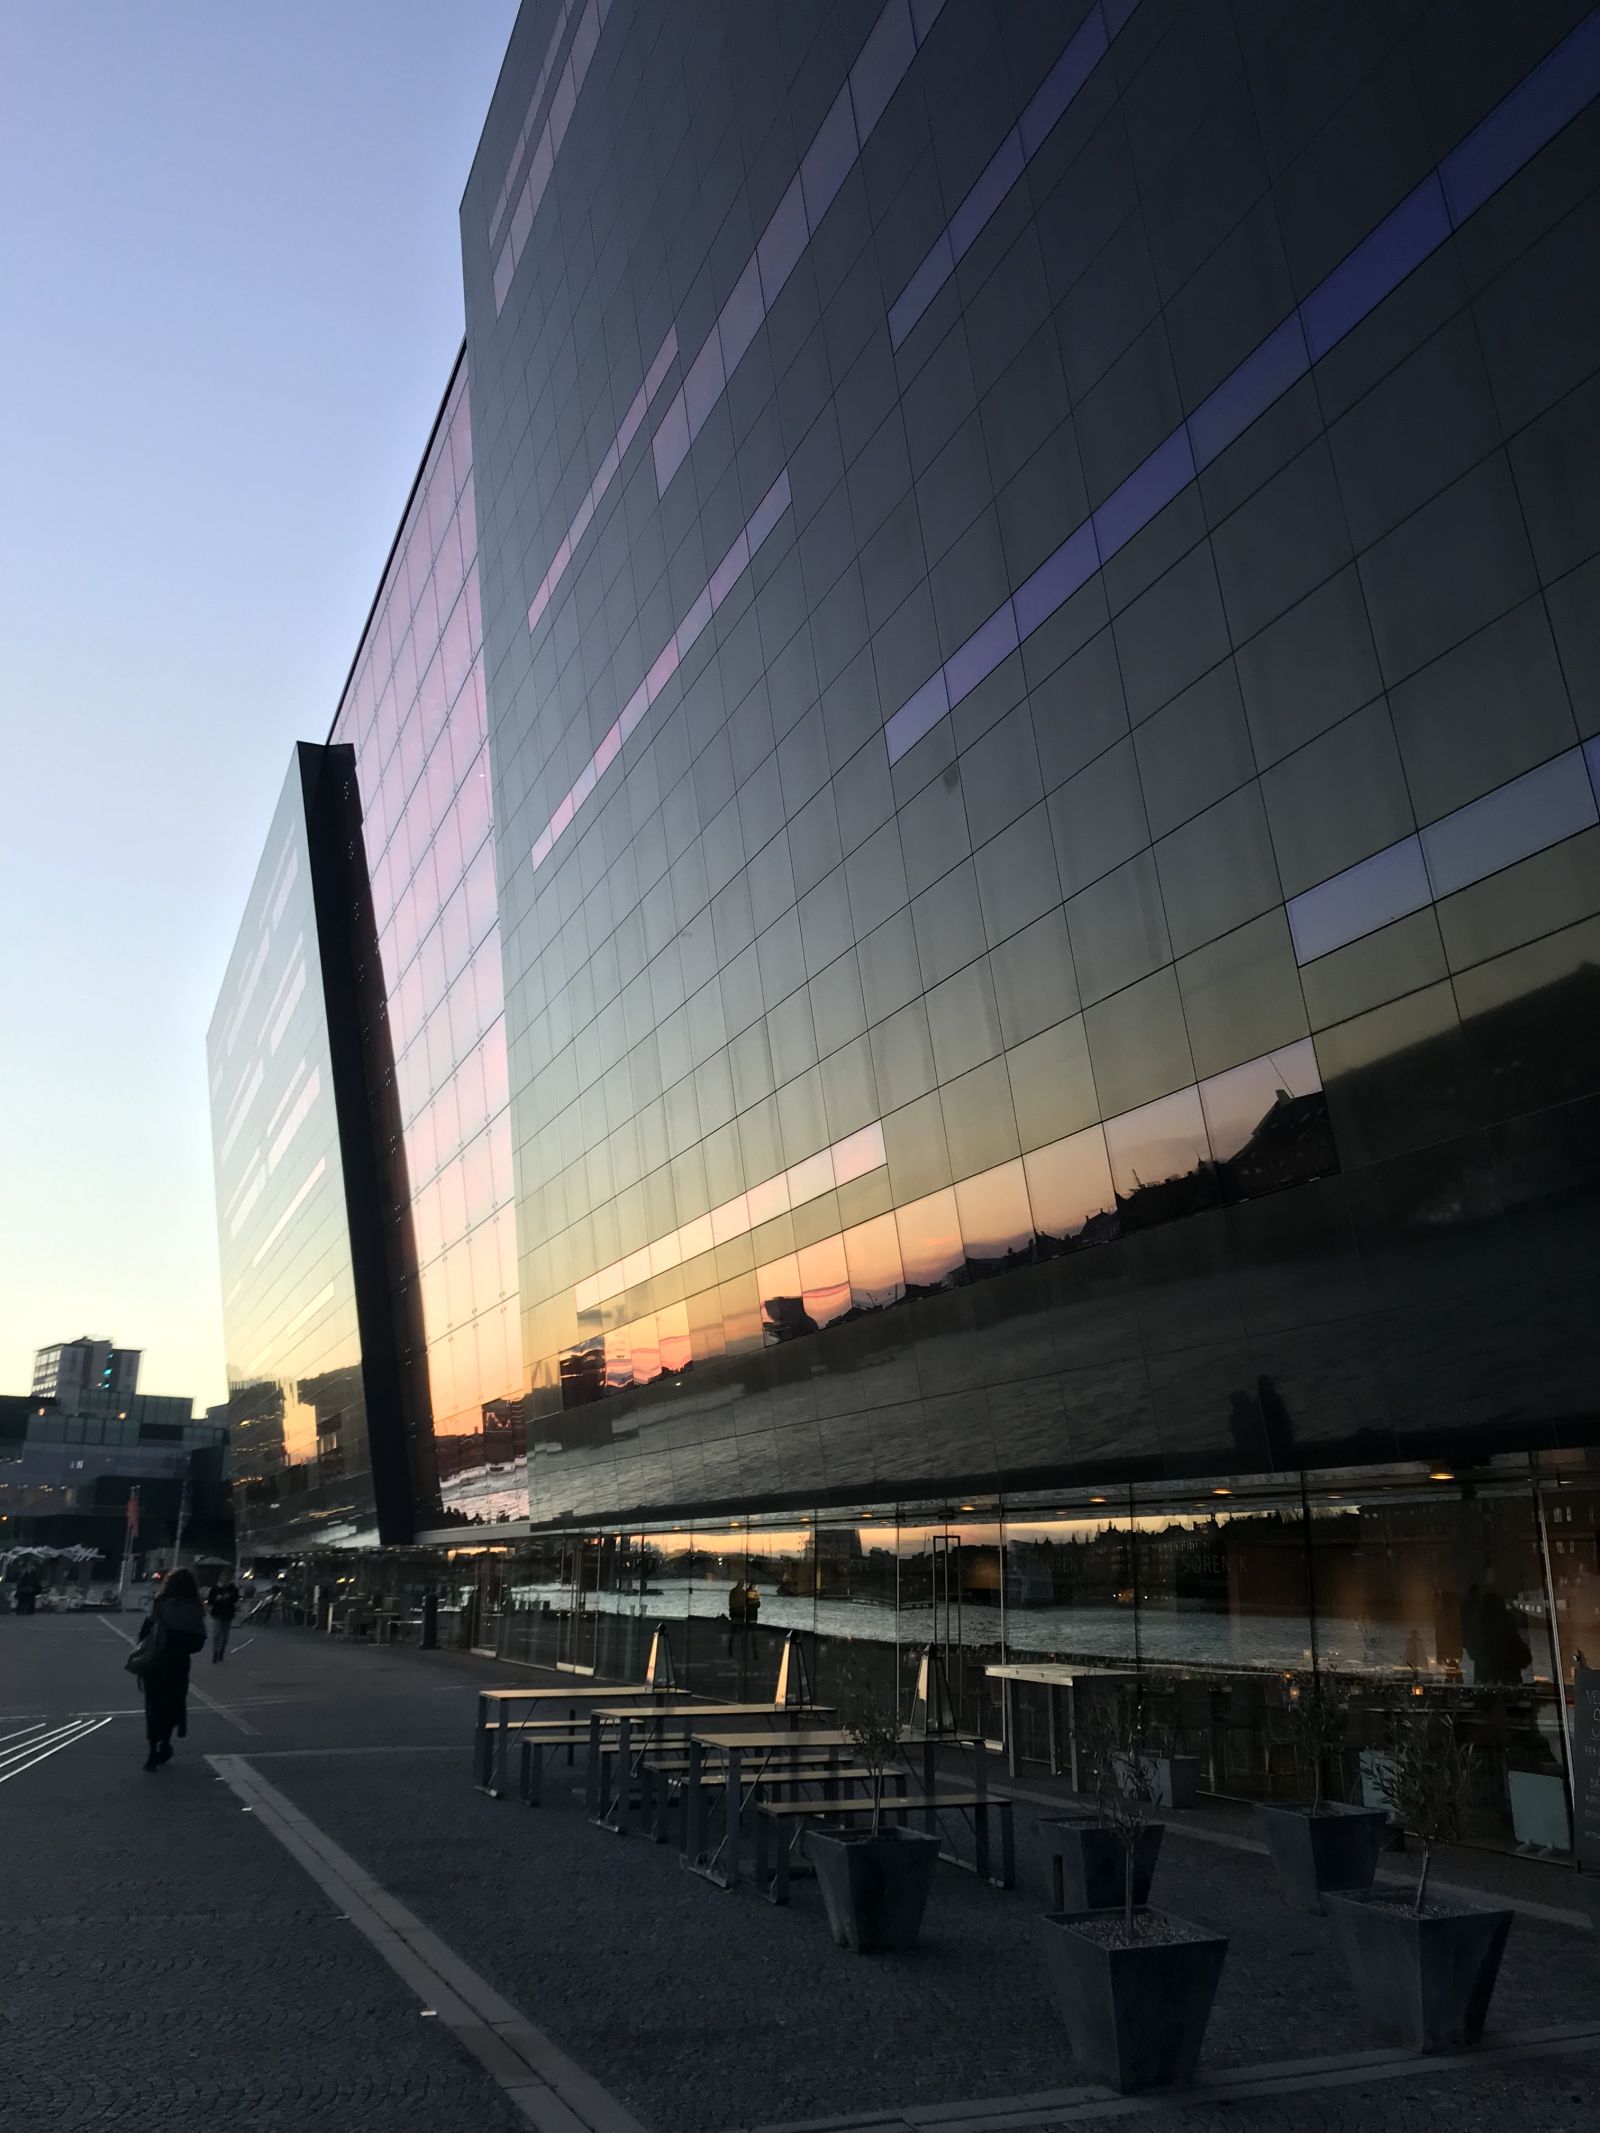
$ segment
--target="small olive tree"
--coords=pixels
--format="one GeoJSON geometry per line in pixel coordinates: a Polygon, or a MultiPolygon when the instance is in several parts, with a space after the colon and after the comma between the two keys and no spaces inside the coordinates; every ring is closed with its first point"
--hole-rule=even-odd
{"type": "Polygon", "coordinates": [[[1343,1744],[1349,1717],[1349,1698],[1325,1673],[1305,1671],[1291,1673],[1285,1677],[1285,1698],[1277,1717],[1282,1732],[1295,1748],[1297,1759],[1310,1765],[1313,1791],[1311,1813],[1319,1813],[1324,1803],[1327,1766],[1343,1744]]]}
{"type": "Polygon", "coordinates": [[[1134,1891],[1136,1853],[1142,1835],[1151,1822],[1157,1799],[1157,1778],[1146,1728],[1146,1700],[1139,1685],[1122,1685],[1098,1697],[1085,1713],[1081,1730],[1093,1773],[1098,1818],[1113,1832],[1122,1848],[1124,1863],[1123,1933],[1128,1945],[1136,1939],[1134,1891]]]}
{"type": "Polygon", "coordinates": [[[1422,1863],[1413,1907],[1418,1916],[1423,1910],[1434,1848],[1459,1838],[1473,1761],[1473,1750],[1461,1741],[1455,1713],[1403,1707],[1395,1714],[1391,1758],[1378,1779],[1386,1799],[1404,1827],[1416,1835],[1423,1845],[1422,1863]]]}
{"type": "Polygon", "coordinates": [[[884,1787],[888,1772],[899,1760],[901,1735],[895,1696],[859,1667],[849,1667],[842,1676],[839,1700],[840,1724],[870,1780],[872,1805],[871,1835],[880,1834],[884,1787]]]}

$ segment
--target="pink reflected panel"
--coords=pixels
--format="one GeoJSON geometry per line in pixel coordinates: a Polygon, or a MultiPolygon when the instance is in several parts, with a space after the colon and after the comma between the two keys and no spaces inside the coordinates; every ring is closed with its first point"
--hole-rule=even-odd
{"type": "Polygon", "coordinates": [[[833,1151],[826,1149],[792,1167],[787,1174],[790,1204],[797,1207],[835,1188],[835,1175],[833,1151]]]}
{"type": "Polygon", "coordinates": [[[895,1217],[890,1213],[846,1230],[843,1240],[853,1304],[858,1309],[877,1309],[897,1300],[903,1292],[905,1278],[895,1217]]]}
{"type": "Polygon", "coordinates": [[[746,1195],[750,1226],[754,1228],[788,1211],[790,1202],[787,1178],[783,1174],[749,1189],[746,1195]]]}
{"type": "Polygon", "coordinates": [[[1188,1175],[1210,1160],[1211,1151],[1198,1089],[1191,1087],[1105,1122],[1105,1134],[1113,1181],[1119,1198],[1129,1199],[1140,1189],[1188,1175]]]}
{"type": "Polygon", "coordinates": [[[1308,1038],[1201,1082],[1199,1092],[1211,1150],[1219,1162],[1229,1160],[1241,1151],[1284,1097],[1293,1098],[1315,1094],[1322,1087],[1312,1040],[1308,1038]]]}
{"type": "Polygon", "coordinates": [[[964,1254],[955,1191],[949,1187],[898,1209],[895,1217],[907,1289],[944,1286],[963,1264],[964,1254]]]}
{"type": "Polygon", "coordinates": [[[796,1254],[806,1315],[820,1328],[830,1324],[851,1308],[853,1298],[843,1236],[835,1236],[803,1248],[796,1254]]]}
{"type": "Polygon", "coordinates": [[[992,1262],[1032,1247],[1033,1222],[1023,1163],[1019,1159],[958,1183],[955,1189],[962,1236],[968,1260],[992,1262]]]}
{"type": "Polygon", "coordinates": [[[1066,1240],[1079,1237],[1087,1225],[1115,1216],[1115,1195],[1103,1128],[1097,1125],[1026,1155],[1023,1160],[1035,1231],[1042,1237],[1066,1240]]]}
{"type": "Polygon", "coordinates": [[[711,1211],[713,1241],[719,1244],[746,1233],[751,1228],[747,1195],[740,1194],[711,1211]]]}
{"type": "Polygon", "coordinates": [[[780,1340],[814,1328],[806,1324],[797,1256],[790,1254],[758,1267],[756,1273],[762,1320],[769,1333],[780,1340]]]}
{"type": "Polygon", "coordinates": [[[675,1374],[685,1369],[692,1359],[692,1351],[687,1306],[680,1302],[657,1313],[657,1332],[659,1364],[662,1371],[675,1374]]]}
{"type": "Polygon", "coordinates": [[[836,1181],[841,1186],[883,1165],[887,1160],[881,1123],[875,1122],[835,1144],[832,1151],[833,1168],[836,1181]]]}

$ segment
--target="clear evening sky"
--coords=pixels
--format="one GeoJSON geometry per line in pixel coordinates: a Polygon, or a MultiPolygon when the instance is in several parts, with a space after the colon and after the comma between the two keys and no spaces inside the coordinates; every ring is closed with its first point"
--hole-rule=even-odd
{"type": "Polygon", "coordinates": [[[6,413],[0,498],[0,1392],[27,1391],[34,1346],[88,1332],[146,1349],[141,1388],[213,1401],[225,1396],[203,1035],[294,739],[323,739],[462,331],[457,206],[514,16],[516,0],[11,0],[0,11],[0,369],[6,413]]]}

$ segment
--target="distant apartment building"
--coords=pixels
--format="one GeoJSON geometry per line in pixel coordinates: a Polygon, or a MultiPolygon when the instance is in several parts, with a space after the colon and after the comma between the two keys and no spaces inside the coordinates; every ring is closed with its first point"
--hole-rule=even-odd
{"type": "Polygon", "coordinates": [[[40,1348],[35,1353],[32,1388],[33,1395],[69,1404],[86,1394],[128,1397],[136,1392],[142,1351],[120,1348],[106,1340],[83,1336],[75,1340],[40,1348]]]}

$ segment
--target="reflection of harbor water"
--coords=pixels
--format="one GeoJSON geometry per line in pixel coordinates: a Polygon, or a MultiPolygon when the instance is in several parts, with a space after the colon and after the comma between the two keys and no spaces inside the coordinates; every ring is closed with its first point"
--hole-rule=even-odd
{"type": "MultiPolygon", "coordinates": [[[[1304,1616],[1183,1611],[1149,1606],[1135,1609],[1103,1605],[1008,1608],[1003,1621],[999,1608],[933,1609],[865,1598],[849,1601],[788,1595],[759,1584],[761,1628],[781,1632],[794,1628],[827,1637],[857,1637],[914,1647],[938,1640],[1000,1654],[1013,1661],[1035,1658],[1132,1661],[1136,1653],[1144,1665],[1249,1670],[1299,1668],[1311,1662],[1309,1630],[1304,1616]]],[[[585,1593],[586,1612],[653,1622],[726,1618],[727,1588],[699,1581],[659,1579],[645,1593],[585,1593]]],[[[1402,1626],[1323,1615],[1317,1624],[1320,1661],[1345,1671],[1394,1671],[1412,1663],[1402,1626]]],[[[566,1612],[571,1606],[571,1588],[562,1583],[527,1583],[512,1587],[512,1606],[566,1612]]]]}

